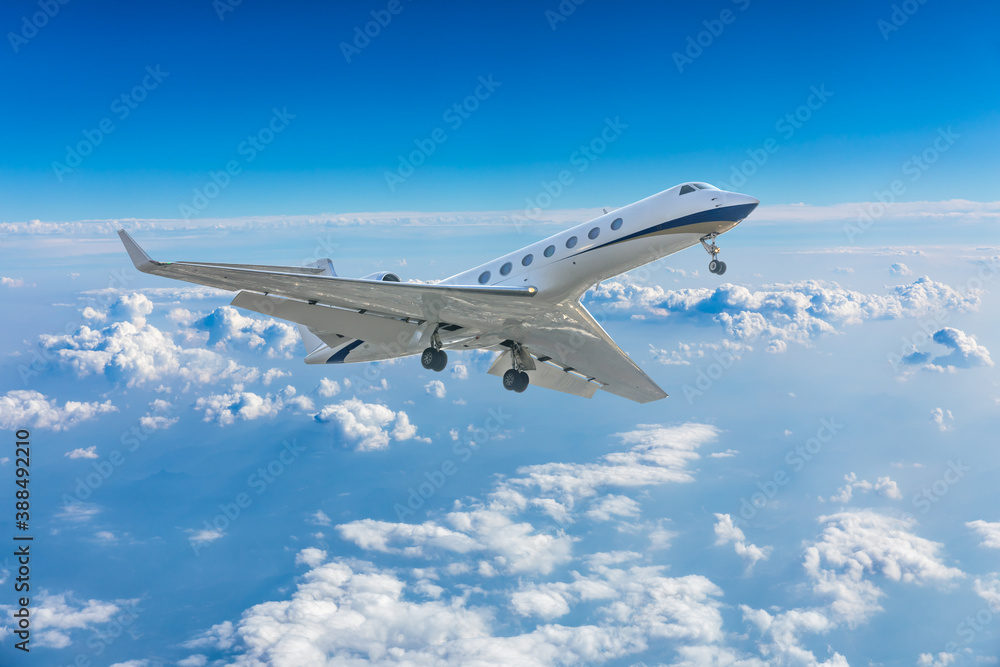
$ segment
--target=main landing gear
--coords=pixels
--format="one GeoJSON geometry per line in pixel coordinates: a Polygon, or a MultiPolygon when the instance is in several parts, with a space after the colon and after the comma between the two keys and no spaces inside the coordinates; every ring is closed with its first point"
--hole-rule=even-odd
{"type": "Polygon", "coordinates": [[[446,352],[441,349],[441,343],[436,330],[431,338],[431,346],[425,349],[421,356],[421,360],[422,366],[426,369],[441,372],[446,368],[448,359],[446,352]]]}
{"type": "Polygon", "coordinates": [[[530,383],[529,375],[521,369],[521,357],[522,351],[520,345],[516,344],[512,344],[511,354],[512,368],[504,373],[502,379],[504,388],[519,393],[525,392],[530,383]]]}
{"type": "Polygon", "coordinates": [[[709,264],[709,271],[714,274],[722,276],[726,271],[727,267],[725,263],[717,258],[721,249],[716,245],[715,240],[718,235],[718,232],[713,232],[699,239],[703,246],[712,258],[709,264]]]}

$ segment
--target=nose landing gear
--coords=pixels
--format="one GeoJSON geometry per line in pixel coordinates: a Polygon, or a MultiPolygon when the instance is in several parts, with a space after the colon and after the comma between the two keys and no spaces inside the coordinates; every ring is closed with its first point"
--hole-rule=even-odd
{"type": "Polygon", "coordinates": [[[717,231],[700,238],[700,242],[712,258],[709,264],[709,271],[714,274],[722,276],[726,271],[727,267],[725,263],[717,258],[721,249],[716,244],[715,240],[718,235],[717,231]]]}

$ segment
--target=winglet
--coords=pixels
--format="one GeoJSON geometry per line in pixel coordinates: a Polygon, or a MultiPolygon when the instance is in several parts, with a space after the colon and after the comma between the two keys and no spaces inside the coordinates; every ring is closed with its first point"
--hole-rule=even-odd
{"type": "Polygon", "coordinates": [[[148,273],[153,268],[155,263],[149,256],[132,238],[123,228],[118,233],[129,255],[135,266],[139,271],[148,273]]]}

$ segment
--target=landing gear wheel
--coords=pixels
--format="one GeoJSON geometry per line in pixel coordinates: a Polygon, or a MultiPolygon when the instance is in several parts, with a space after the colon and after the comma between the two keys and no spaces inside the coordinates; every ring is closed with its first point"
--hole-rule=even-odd
{"type": "Polygon", "coordinates": [[[718,268],[716,272],[716,274],[721,276],[721,275],[725,274],[727,267],[726,263],[718,260],[717,265],[718,263],[718,268]]]}
{"type": "Polygon", "coordinates": [[[530,383],[530,379],[526,372],[522,371],[518,373],[518,384],[512,389],[518,393],[522,393],[526,390],[530,383]]]}
{"type": "Polygon", "coordinates": [[[447,365],[447,355],[444,351],[436,350],[432,347],[428,347],[423,352],[421,356],[421,364],[426,369],[438,372],[444,370],[447,365]]]}
{"type": "Polygon", "coordinates": [[[719,269],[722,262],[714,259],[710,261],[709,267],[709,271],[714,274],[721,274],[719,269]]]}
{"type": "Polygon", "coordinates": [[[504,388],[511,391],[516,391],[518,386],[520,385],[520,373],[514,369],[510,369],[504,373],[502,380],[504,388]]]}
{"type": "Polygon", "coordinates": [[[447,366],[448,358],[446,352],[442,350],[436,351],[434,365],[430,368],[436,372],[440,372],[444,370],[447,366]]]}

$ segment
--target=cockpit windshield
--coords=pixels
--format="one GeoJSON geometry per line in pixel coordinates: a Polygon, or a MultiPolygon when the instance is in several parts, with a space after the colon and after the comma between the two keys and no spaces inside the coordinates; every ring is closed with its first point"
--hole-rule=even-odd
{"type": "Polygon", "coordinates": [[[691,182],[681,186],[679,194],[682,195],[699,190],[718,190],[720,189],[708,183],[700,182],[691,182]]]}

